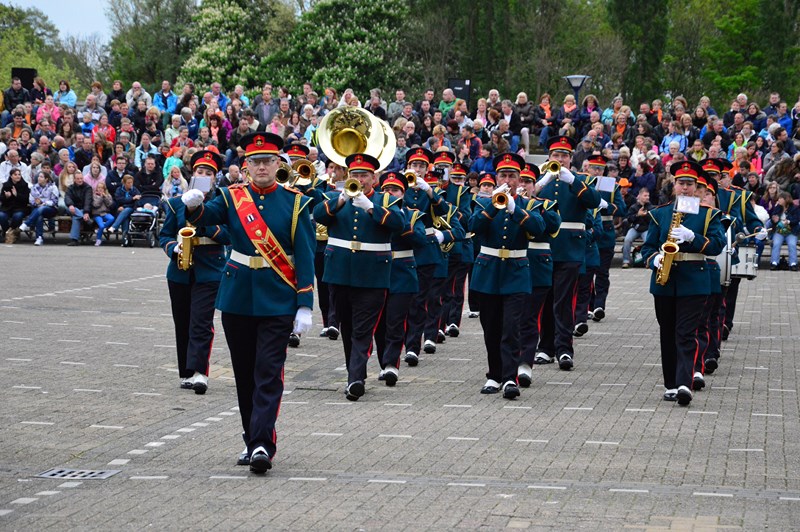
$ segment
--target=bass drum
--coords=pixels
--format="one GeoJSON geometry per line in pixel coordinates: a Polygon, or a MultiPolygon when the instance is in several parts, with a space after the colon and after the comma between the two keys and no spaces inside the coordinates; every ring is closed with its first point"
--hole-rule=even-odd
{"type": "Polygon", "coordinates": [[[731,272],[732,277],[745,278],[745,279],[752,280],[756,278],[758,274],[756,247],[740,247],[739,252],[740,262],[732,267],[731,272]]]}
{"type": "Polygon", "coordinates": [[[733,252],[731,227],[729,227],[726,232],[726,246],[716,258],[716,260],[720,268],[720,282],[721,286],[730,286],[732,273],[732,256],[733,252]]]}

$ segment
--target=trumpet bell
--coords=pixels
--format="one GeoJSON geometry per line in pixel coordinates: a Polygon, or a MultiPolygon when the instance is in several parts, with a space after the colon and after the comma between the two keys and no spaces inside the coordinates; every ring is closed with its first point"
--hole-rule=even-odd
{"type": "Polygon", "coordinates": [[[344,183],[344,188],[343,190],[344,194],[350,198],[354,198],[363,192],[363,188],[359,180],[352,178],[347,178],[344,183]]]}
{"type": "Polygon", "coordinates": [[[492,200],[492,205],[498,210],[502,209],[506,209],[508,204],[509,198],[508,194],[503,193],[493,195],[492,200]]]}
{"type": "Polygon", "coordinates": [[[553,160],[549,160],[540,166],[541,173],[550,172],[548,173],[558,174],[561,168],[561,164],[553,160]]]}
{"type": "Polygon", "coordinates": [[[416,184],[417,174],[413,171],[406,171],[404,174],[405,177],[409,188],[414,187],[416,184]]]}

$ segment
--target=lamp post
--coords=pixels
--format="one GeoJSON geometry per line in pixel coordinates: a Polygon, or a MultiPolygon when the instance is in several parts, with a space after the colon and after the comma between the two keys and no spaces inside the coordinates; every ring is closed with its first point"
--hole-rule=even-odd
{"type": "Polygon", "coordinates": [[[563,77],[568,83],[572,89],[575,97],[576,103],[580,102],[579,101],[579,93],[581,89],[590,78],[591,80],[591,76],[581,75],[569,75],[563,77]]]}

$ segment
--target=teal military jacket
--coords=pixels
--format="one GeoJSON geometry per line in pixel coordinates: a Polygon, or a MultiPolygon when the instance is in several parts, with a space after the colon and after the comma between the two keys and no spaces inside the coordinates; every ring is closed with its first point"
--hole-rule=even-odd
{"type": "MultiPolygon", "coordinates": [[[[423,219],[428,239],[427,245],[415,249],[415,257],[417,266],[439,265],[445,265],[444,275],[446,278],[446,265],[447,261],[433,233],[433,224],[434,216],[447,216],[449,209],[448,203],[434,190],[432,200],[428,197],[427,193],[417,189],[411,188],[406,191],[403,204],[410,209],[414,209],[426,214],[423,219]]],[[[445,235],[445,242],[451,242],[455,240],[446,240],[453,235],[445,235]]]]}
{"type": "MultiPolygon", "coordinates": [[[[654,295],[675,297],[697,295],[709,295],[711,291],[711,278],[706,260],[673,261],[670,274],[667,283],[663,286],[656,284],[656,270],[653,265],[654,258],[660,251],[661,246],[668,239],[674,208],[674,202],[656,208],[650,211],[651,223],[642,251],[647,267],[653,270],[649,292],[654,295]]],[[[692,243],[682,243],[679,247],[679,253],[693,253],[714,257],[720,253],[726,244],[724,229],[721,220],[723,213],[717,209],[701,206],[698,214],[685,214],[681,224],[696,233],[692,243]]]]}
{"type": "MultiPolygon", "coordinates": [[[[463,228],[467,227],[472,211],[472,204],[473,194],[470,193],[469,187],[456,185],[450,183],[443,191],[445,200],[457,210],[457,219],[463,228]]],[[[449,254],[450,259],[460,262],[472,263],[474,259],[474,252],[472,238],[465,232],[465,236],[457,240],[449,254]]]]}
{"type": "Polygon", "coordinates": [[[441,217],[449,223],[450,229],[445,230],[439,229],[442,231],[444,239],[440,246],[433,235],[433,240],[439,247],[442,252],[443,260],[437,263],[433,275],[434,278],[447,278],[449,267],[449,257],[453,252],[461,241],[465,239],[466,232],[460,221],[459,213],[454,206],[446,202],[443,202],[447,210],[447,214],[441,217]],[[442,245],[453,243],[453,247],[448,251],[441,250],[442,245]]]}
{"type": "MultiPolygon", "coordinates": [[[[734,219],[732,227],[732,236],[735,240],[736,233],[743,232],[751,234],[757,231],[763,227],[762,223],[758,218],[751,202],[752,192],[737,188],[718,189],[718,198],[720,209],[726,214],[734,219]]],[[[738,246],[735,246],[732,258],[732,264],[737,264],[741,261],[738,256],[738,246]]]]}
{"type": "Polygon", "coordinates": [[[369,197],[373,204],[372,213],[356,207],[349,199],[339,208],[338,203],[338,195],[317,205],[314,209],[314,218],[316,222],[328,227],[328,243],[325,249],[325,269],[322,281],[332,284],[355,287],[389,289],[392,263],[391,241],[393,233],[402,231],[405,224],[405,217],[400,206],[403,201],[373,190],[369,197]],[[378,251],[359,250],[360,244],[384,245],[385,249],[378,251]],[[331,244],[333,239],[347,243],[347,248],[331,244]]]}
{"type": "MultiPolygon", "coordinates": [[[[295,315],[298,306],[313,308],[314,259],[315,236],[308,207],[310,200],[299,193],[275,184],[271,187],[262,190],[250,183],[247,187],[262,218],[284,251],[292,257],[298,285],[292,287],[271,268],[254,269],[229,258],[225,266],[215,306],[223,312],[258,317],[295,315]]],[[[220,195],[190,213],[187,218],[190,223],[197,226],[223,224],[227,226],[233,251],[250,256],[259,256],[257,250],[245,231],[236,210],[230,188],[220,189],[220,195]]]]}
{"type": "Polygon", "coordinates": [[[600,257],[597,239],[602,235],[602,222],[600,214],[600,209],[594,209],[587,212],[586,219],[586,230],[585,234],[586,248],[585,260],[580,270],[581,273],[586,273],[586,268],[596,268],[600,266],[600,257]]]}
{"type": "Polygon", "coordinates": [[[415,210],[403,208],[405,221],[402,232],[397,232],[393,234],[391,242],[392,246],[392,252],[391,275],[389,291],[392,294],[410,293],[415,294],[419,292],[419,286],[414,255],[414,248],[427,245],[427,238],[425,232],[425,227],[422,219],[425,215],[415,210]]]}
{"type": "Polygon", "coordinates": [[[556,202],[539,198],[534,198],[527,201],[526,210],[539,212],[545,224],[545,230],[543,234],[535,237],[529,234],[528,255],[532,288],[552,286],[553,262],[549,241],[550,235],[555,234],[559,229],[561,222],[556,206],[556,202]]]}
{"type": "Polygon", "coordinates": [[[512,215],[506,209],[499,210],[494,207],[490,198],[476,198],[474,212],[470,219],[469,229],[481,238],[481,250],[474,263],[470,288],[480,293],[502,295],[531,292],[531,282],[530,265],[527,255],[529,236],[538,237],[545,232],[545,222],[538,212],[524,209],[522,205],[517,205],[512,215]],[[502,253],[514,252],[521,253],[521,257],[507,258],[491,255],[491,248],[502,253]]]}
{"type": "MultiPolygon", "coordinates": [[[[192,269],[196,283],[219,282],[225,265],[226,253],[224,246],[230,244],[230,239],[226,228],[218,226],[196,227],[196,237],[201,238],[205,237],[214,240],[218,244],[210,244],[198,245],[193,248],[193,264],[192,269]]],[[[167,269],[166,277],[170,281],[182,284],[190,284],[190,271],[181,270],[178,266],[178,254],[173,252],[179,242],[178,231],[186,226],[186,208],[180,198],[172,198],[166,202],[166,217],[159,234],[159,244],[170,259],[167,269]]]]}
{"type": "Polygon", "coordinates": [[[545,186],[538,195],[542,198],[557,201],[557,208],[562,221],[560,229],[556,234],[550,238],[552,257],[555,262],[583,262],[585,255],[585,241],[584,228],[574,225],[566,228],[565,224],[585,224],[586,209],[593,209],[599,206],[600,200],[599,192],[585,183],[586,175],[578,174],[572,184],[565,183],[556,177],[545,186]]]}
{"type": "Polygon", "coordinates": [[[599,191],[600,197],[608,203],[608,207],[600,210],[601,221],[601,225],[595,235],[598,249],[614,249],[616,241],[616,231],[614,227],[614,218],[623,217],[626,215],[627,209],[617,183],[612,192],[599,191]]]}

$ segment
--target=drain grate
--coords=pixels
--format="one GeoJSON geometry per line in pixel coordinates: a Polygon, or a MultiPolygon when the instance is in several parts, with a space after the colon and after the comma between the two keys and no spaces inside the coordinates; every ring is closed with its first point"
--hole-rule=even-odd
{"type": "Polygon", "coordinates": [[[119,470],[85,470],[58,468],[54,468],[37,475],[37,477],[44,478],[70,479],[85,480],[99,479],[97,480],[107,479],[121,471],[119,470]]]}

